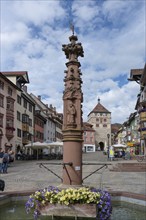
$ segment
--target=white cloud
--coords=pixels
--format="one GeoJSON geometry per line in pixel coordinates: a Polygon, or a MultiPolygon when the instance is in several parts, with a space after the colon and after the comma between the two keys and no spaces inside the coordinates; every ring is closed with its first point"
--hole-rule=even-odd
{"type": "Polygon", "coordinates": [[[79,16],[81,21],[82,19],[82,22],[88,22],[93,20],[91,19],[93,19],[97,16],[99,11],[99,7],[96,5],[94,1],[84,1],[84,3],[81,1],[74,1],[73,4],[72,8],[73,10],[74,15],[77,19],[77,21],[79,16]]]}
{"type": "Polygon", "coordinates": [[[129,1],[120,0],[114,1],[97,1],[87,0],[83,2],[79,0],[69,1],[55,1],[51,0],[47,1],[33,1],[6,1],[1,2],[1,55],[0,59],[2,71],[11,71],[24,70],[28,71],[30,82],[29,91],[37,95],[43,95],[45,104],[52,104],[56,107],[58,111],[62,111],[63,106],[62,95],[64,88],[64,71],[66,68],[65,64],[67,61],[62,50],[62,44],[69,44],[68,38],[71,34],[69,27],[69,22],[73,20],[79,41],[83,45],[85,57],[80,59],[83,83],[82,87],[84,94],[84,101],[83,106],[84,116],[84,120],[97,103],[98,96],[101,98],[101,102],[108,110],[112,112],[112,122],[124,122],[131,112],[133,112],[136,103],[137,95],[139,88],[137,84],[127,81],[131,68],[143,68],[145,56],[145,21],[144,0],[136,1],[129,0],[129,1]]]}
{"type": "Polygon", "coordinates": [[[53,20],[61,19],[62,16],[65,16],[65,13],[64,15],[65,10],[60,6],[60,2],[58,1],[36,1],[30,0],[28,1],[14,1],[14,3],[12,5],[12,9],[17,17],[17,19],[19,19],[25,23],[37,25],[41,25],[45,23],[43,22],[51,24],[55,21],[53,20]]]}

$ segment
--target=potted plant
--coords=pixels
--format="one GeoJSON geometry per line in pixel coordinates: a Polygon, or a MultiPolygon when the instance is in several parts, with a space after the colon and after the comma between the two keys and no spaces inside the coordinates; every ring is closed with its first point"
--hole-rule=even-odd
{"type": "MultiPolygon", "coordinates": [[[[60,189],[56,187],[50,186],[49,187],[42,190],[39,190],[35,192],[35,193],[31,195],[25,205],[26,212],[29,213],[32,209],[33,211],[34,219],[37,219],[39,215],[49,215],[49,211],[50,212],[56,208],[59,209],[60,206],[61,211],[66,208],[71,209],[76,211],[80,211],[80,213],[84,213],[84,216],[89,216],[88,214],[91,213],[95,213],[95,218],[98,220],[109,220],[112,212],[111,199],[111,198],[110,194],[106,191],[101,190],[93,188],[86,187],[74,188],[60,189]],[[87,215],[86,214],[87,211],[87,215]]],[[[93,215],[90,217],[94,217],[93,215]]]]}

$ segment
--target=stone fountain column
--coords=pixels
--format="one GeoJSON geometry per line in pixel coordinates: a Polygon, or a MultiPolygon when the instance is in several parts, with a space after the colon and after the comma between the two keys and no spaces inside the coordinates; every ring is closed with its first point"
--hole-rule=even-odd
{"type": "Polygon", "coordinates": [[[65,72],[65,79],[64,77],[65,87],[63,97],[64,108],[63,113],[64,113],[63,120],[63,163],[64,163],[63,170],[63,185],[82,185],[82,154],[83,140],[82,117],[82,110],[83,94],[81,88],[82,81],[81,76],[81,72],[79,68],[81,66],[78,60],[78,56],[84,57],[84,52],[81,43],[75,43],[78,39],[74,34],[69,37],[70,43],[66,45],[62,45],[62,49],[65,53],[66,57],[69,61],[66,63],[67,69],[65,72]]]}

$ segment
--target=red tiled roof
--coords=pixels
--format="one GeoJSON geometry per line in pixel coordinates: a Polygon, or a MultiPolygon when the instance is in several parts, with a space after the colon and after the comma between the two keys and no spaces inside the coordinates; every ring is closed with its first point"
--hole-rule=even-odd
{"type": "Polygon", "coordinates": [[[27,71],[14,71],[10,72],[11,71],[7,72],[2,72],[3,75],[10,76],[20,75],[24,75],[27,74],[27,71]]]}
{"type": "Polygon", "coordinates": [[[92,113],[112,113],[108,111],[102,104],[98,103],[95,107],[89,114],[90,115],[92,113]]]}
{"type": "Polygon", "coordinates": [[[122,124],[111,124],[111,132],[113,133],[117,133],[118,131],[122,126],[122,124]]]}
{"type": "Polygon", "coordinates": [[[83,122],[83,127],[84,131],[94,131],[94,129],[92,127],[94,126],[92,124],[85,122],[83,122]]]}

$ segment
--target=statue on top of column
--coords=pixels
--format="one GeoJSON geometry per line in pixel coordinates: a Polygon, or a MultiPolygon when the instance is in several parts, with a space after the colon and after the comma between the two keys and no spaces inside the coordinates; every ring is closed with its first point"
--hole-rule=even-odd
{"type": "Polygon", "coordinates": [[[73,35],[69,37],[69,39],[71,43],[66,45],[64,45],[66,44],[62,45],[62,49],[65,53],[67,59],[74,61],[77,61],[79,56],[84,57],[84,53],[83,48],[81,43],[76,43],[77,39],[78,40],[77,36],[74,35],[74,27],[71,23],[71,29],[73,33],[73,35]]]}

